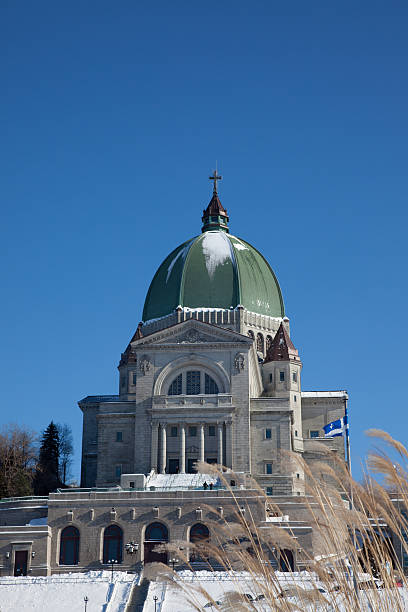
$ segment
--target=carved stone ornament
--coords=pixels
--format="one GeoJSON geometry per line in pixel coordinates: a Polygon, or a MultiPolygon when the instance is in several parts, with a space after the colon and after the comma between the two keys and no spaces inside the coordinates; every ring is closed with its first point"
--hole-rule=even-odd
{"type": "Polygon", "coordinates": [[[243,370],[244,370],[245,364],[245,358],[243,353],[237,353],[235,356],[234,363],[235,369],[239,372],[243,370]]]}
{"type": "Polygon", "coordinates": [[[180,337],[180,342],[195,343],[199,342],[201,338],[200,339],[200,335],[198,331],[194,329],[190,329],[181,339],[180,337]]]}
{"type": "Polygon", "coordinates": [[[140,361],[140,370],[144,376],[145,375],[146,375],[148,371],[149,371],[151,367],[151,363],[149,358],[147,355],[143,355],[140,361]]]}

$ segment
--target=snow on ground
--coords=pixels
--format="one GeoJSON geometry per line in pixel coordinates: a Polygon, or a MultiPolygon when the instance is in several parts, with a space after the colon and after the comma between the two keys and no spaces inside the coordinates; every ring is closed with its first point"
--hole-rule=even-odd
{"type": "Polygon", "coordinates": [[[40,517],[42,518],[37,518],[31,519],[31,521],[26,525],[31,526],[47,525],[48,518],[46,517],[40,517]]]}
{"type": "MultiPolygon", "coordinates": [[[[255,583],[247,572],[237,572],[234,579],[224,572],[209,572],[205,571],[192,573],[187,571],[179,574],[183,587],[179,588],[168,583],[154,582],[150,584],[143,612],[155,612],[154,597],[157,597],[157,612],[193,612],[197,609],[194,605],[201,606],[203,610],[214,610],[208,605],[204,607],[209,601],[208,597],[199,592],[201,588],[216,601],[222,602],[227,594],[237,590],[242,594],[248,594],[254,598],[262,594],[262,589],[255,583]]],[[[293,576],[278,572],[277,576],[281,589],[294,584],[307,590],[320,585],[311,579],[311,575],[306,572],[296,573],[293,576]]],[[[384,603],[384,609],[392,610],[397,598],[404,605],[404,609],[408,611],[408,589],[397,588],[393,590],[380,590],[376,592],[384,603]]],[[[289,602],[300,605],[303,612],[327,612],[335,608],[329,606],[320,606],[315,603],[306,606],[295,597],[288,597],[289,602]]],[[[328,602],[334,603],[334,596],[340,612],[350,612],[341,595],[330,593],[325,595],[328,602]]],[[[270,612],[271,608],[266,601],[252,602],[253,609],[262,612],[270,612]]],[[[365,591],[360,591],[361,601],[361,612],[370,612],[365,591]]]]}
{"type": "Polygon", "coordinates": [[[153,486],[158,488],[181,489],[186,489],[186,487],[197,488],[203,488],[204,482],[205,482],[209,485],[210,483],[217,484],[217,476],[198,473],[181,473],[177,474],[155,474],[146,482],[146,488],[153,486]]]}
{"type": "Polygon", "coordinates": [[[94,572],[62,574],[45,577],[0,577],[0,612],[84,612],[84,598],[88,596],[87,612],[124,612],[125,606],[130,594],[133,582],[139,580],[139,575],[122,572],[114,572],[112,584],[110,571],[94,571],[94,572]]]}

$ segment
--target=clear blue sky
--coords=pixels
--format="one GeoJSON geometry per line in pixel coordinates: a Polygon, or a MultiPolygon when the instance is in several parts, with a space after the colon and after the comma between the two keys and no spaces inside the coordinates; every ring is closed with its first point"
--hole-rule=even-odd
{"type": "Polygon", "coordinates": [[[0,20],[1,87],[0,106],[1,138],[1,364],[2,423],[17,421],[40,431],[53,419],[71,424],[74,432],[78,476],[82,425],[77,400],[89,394],[117,393],[117,363],[140,319],[147,287],[159,263],[176,245],[199,232],[201,212],[210,199],[211,185],[207,178],[216,161],[223,176],[219,197],[229,212],[231,232],[251,242],[268,258],[280,281],[294,341],[303,359],[303,389],[349,389],[354,464],[371,445],[363,430],[376,426],[407,442],[407,237],[408,48],[407,27],[408,8],[405,2],[191,2],[115,2],[2,2],[0,20]]]}

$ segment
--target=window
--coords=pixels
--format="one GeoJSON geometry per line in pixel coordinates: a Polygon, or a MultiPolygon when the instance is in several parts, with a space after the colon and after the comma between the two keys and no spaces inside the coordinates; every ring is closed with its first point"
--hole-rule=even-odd
{"type": "Polygon", "coordinates": [[[255,339],[254,332],[252,330],[248,330],[247,334],[249,338],[250,337],[253,341],[255,339]]]}
{"type": "Polygon", "coordinates": [[[298,396],[294,395],[294,402],[297,402],[297,397],[298,396]]]}
{"type": "Polygon", "coordinates": [[[261,352],[263,355],[264,351],[264,339],[262,334],[260,333],[257,334],[256,345],[257,351],[261,352]]]}
{"type": "Polygon", "coordinates": [[[159,522],[155,522],[150,524],[146,529],[145,536],[145,541],[150,542],[168,542],[168,531],[166,526],[159,522]]]}
{"type": "Polygon", "coordinates": [[[294,433],[296,438],[297,436],[298,438],[298,432],[296,429],[294,433]]]}
{"type": "Polygon", "coordinates": [[[182,392],[182,374],[179,374],[174,380],[171,384],[168,391],[168,395],[180,395],[182,392]]]}
{"type": "Polygon", "coordinates": [[[207,374],[205,374],[205,394],[218,394],[218,386],[216,382],[207,374]]]}
{"type": "Polygon", "coordinates": [[[296,384],[297,380],[297,372],[293,372],[292,374],[292,378],[293,382],[295,382],[296,384]]]}
{"type": "Polygon", "coordinates": [[[280,371],[279,376],[280,374],[280,382],[283,382],[285,379],[285,373],[284,371],[280,371]]]}
{"type": "Polygon", "coordinates": [[[122,431],[117,431],[116,434],[116,441],[118,442],[122,442],[123,440],[123,438],[122,431]]]}
{"type": "Polygon", "coordinates": [[[298,472],[296,475],[297,479],[301,478],[300,477],[300,475],[298,472]]]}
{"type": "Polygon", "coordinates": [[[271,347],[272,343],[272,337],[269,335],[267,335],[266,338],[266,351],[268,352],[271,347]]]}
{"type": "Polygon", "coordinates": [[[115,474],[116,478],[120,478],[122,473],[122,466],[120,465],[116,465],[115,468],[115,474]]]}
{"type": "Polygon", "coordinates": [[[113,561],[117,563],[122,563],[123,534],[122,530],[119,526],[115,525],[111,525],[104,530],[103,546],[103,563],[106,564],[110,563],[113,561]]]}
{"type": "Polygon", "coordinates": [[[60,547],[60,557],[59,561],[60,565],[74,565],[78,564],[79,560],[79,545],[80,535],[78,529],[72,526],[68,526],[61,532],[60,547]]]}
{"type": "Polygon", "coordinates": [[[173,437],[177,437],[178,433],[178,429],[177,426],[172,426],[170,432],[170,436],[173,437]]]}
{"type": "Polygon", "coordinates": [[[192,437],[196,437],[197,435],[197,428],[196,426],[193,426],[189,427],[189,436],[192,437]]]}
{"type": "Polygon", "coordinates": [[[130,481],[129,484],[129,488],[134,489],[135,487],[135,483],[134,481],[130,481]]]}
{"type": "Polygon", "coordinates": [[[208,394],[219,394],[219,388],[217,382],[208,374],[199,370],[192,370],[181,373],[173,380],[168,389],[168,395],[180,395],[184,393],[188,395],[195,395],[203,393],[208,394]]]}
{"type": "Polygon", "coordinates": [[[266,487],[266,495],[271,496],[269,495],[273,495],[273,488],[271,487],[266,487]]]}
{"type": "Polygon", "coordinates": [[[132,384],[135,385],[136,385],[137,377],[137,376],[136,372],[133,372],[132,377],[132,384]]]}
{"type": "Polygon", "coordinates": [[[271,439],[272,437],[272,430],[268,428],[266,429],[265,430],[265,439],[271,439]]]}
{"type": "Polygon", "coordinates": [[[208,429],[209,435],[210,437],[214,437],[216,434],[216,429],[214,425],[210,425],[208,429]]]}
{"type": "Polygon", "coordinates": [[[273,376],[271,372],[269,375],[269,383],[272,383],[273,381],[273,376]]]}
{"type": "Polygon", "coordinates": [[[193,395],[200,394],[200,371],[188,371],[186,381],[186,395],[193,395]]]}
{"type": "Polygon", "coordinates": [[[272,474],[272,463],[266,463],[265,468],[265,473],[268,474],[272,474]]]}
{"type": "Polygon", "coordinates": [[[310,430],[310,438],[318,438],[319,436],[319,430],[310,430]]]}

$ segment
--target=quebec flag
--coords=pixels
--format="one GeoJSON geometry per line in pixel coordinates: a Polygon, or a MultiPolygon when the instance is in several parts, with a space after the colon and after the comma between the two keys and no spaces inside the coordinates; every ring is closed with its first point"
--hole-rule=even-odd
{"type": "Polygon", "coordinates": [[[325,438],[340,436],[342,436],[345,428],[345,418],[341,418],[339,419],[334,421],[322,427],[325,433],[325,438]]]}

